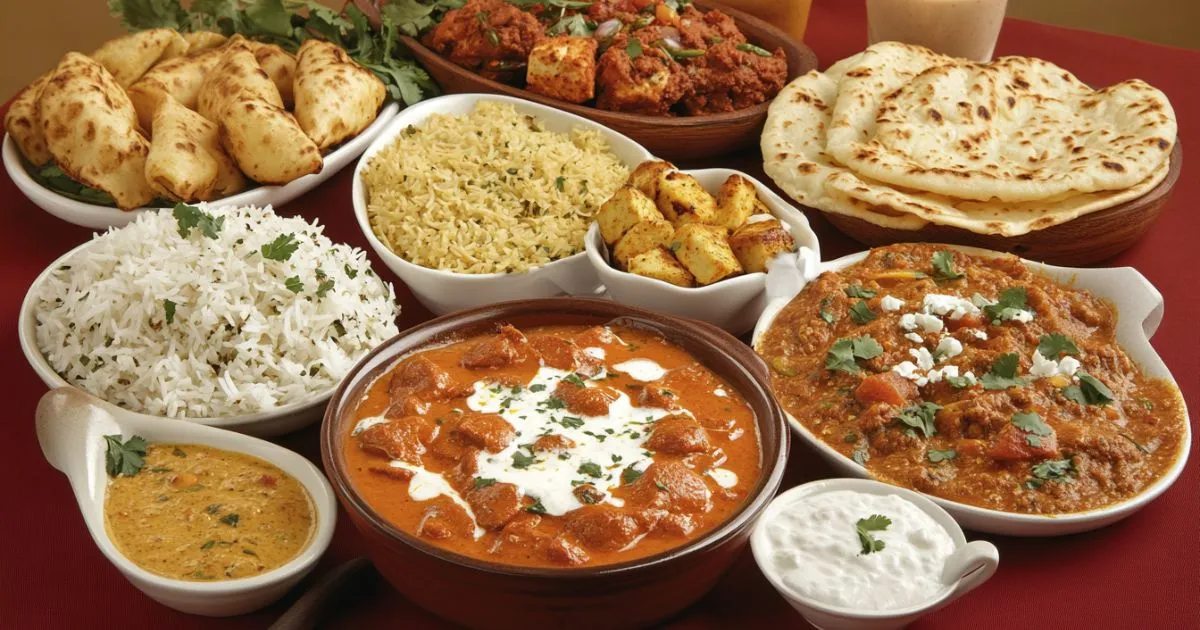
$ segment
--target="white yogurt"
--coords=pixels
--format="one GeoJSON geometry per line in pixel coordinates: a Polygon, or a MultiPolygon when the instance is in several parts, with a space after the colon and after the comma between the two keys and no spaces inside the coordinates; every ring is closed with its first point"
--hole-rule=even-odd
{"type": "Polygon", "coordinates": [[[784,586],[798,595],[831,606],[845,609],[882,611],[903,609],[926,602],[950,587],[939,580],[946,560],[956,549],[950,534],[930,516],[905,499],[894,495],[881,495],[842,490],[802,497],[776,511],[766,524],[767,568],[779,577],[784,586]],[[885,530],[868,532],[885,545],[882,549],[865,554],[855,523],[873,515],[883,515],[892,521],[885,530]]]}

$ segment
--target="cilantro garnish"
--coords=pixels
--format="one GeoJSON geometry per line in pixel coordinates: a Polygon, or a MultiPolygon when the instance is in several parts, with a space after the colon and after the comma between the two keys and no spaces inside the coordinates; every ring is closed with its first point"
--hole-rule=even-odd
{"type": "Polygon", "coordinates": [[[891,520],[885,516],[877,514],[865,518],[859,519],[855,524],[855,529],[862,547],[860,555],[864,555],[883,550],[886,547],[884,541],[874,538],[870,532],[885,531],[891,524],[891,520]]]}
{"type": "Polygon", "coordinates": [[[942,407],[936,403],[924,402],[902,408],[896,418],[899,422],[923,433],[926,438],[931,437],[937,433],[935,418],[936,414],[942,407]]]}
{"type": "Polygon", "coordinates": [[[989,320],[994,324],[998,324],[1002,321],[1011,320],[1019,311],[1027,310],[1027,293],[1024,287],[1011,287],[1001,291],[998,303],[985,305],[983,310],[989,320]]]}
{"type": "Polygon", "coordinates": [[[298,276],[290,276],[285,281],[285,287],[294,293],[298,293],[302,291],[304,287],[303,283],[298,276]]]}
{"type": "Polygon", "coordinates": [[[521,469],[527,468],[536,461],[534,457],[530,455],[527,455],[518,450],[513,453],[512,458],[512,464],[514,468],[521,469]]]}
{"type": "Polygon", "coordinates": [[[270,243],[261,247],[261,255],[267,259],[281,261],[287,261],[298,248],[298,243],[295,238],[295,234],[289,233],[278,237],[270,243]]]}
{"type": "Polygon", "coordinates": [[[631,37],[628,42],[625,48],[627,54],[632,61],[640,57],[643,53],[643,47],[641,43],[637,38],[631,37]]]}
{"type": "Polygon", "coordinates": [[[145,465],[144,457],[146,453],[147,444],[144,438],[134,435],[122,443],[120,434],[103,436],[106,442],[106,471],[109,476],[131,476],[138,473],[145,465]]]}
{"type": "Polygon", "coordinates": [[[988,373],[982,377],[981,382],[984,388],[990,390],[999,390],[1011,387],[1021,387],[1027,384],[1026,380],[1017,375],[1019,364],[1019,356],[1015,353],[1007,353],[1002,355],[993,362],[988,373]]]}
{"type": "Polygon", "coordinates": [[[1039,353],[1049,359],[1058,359],[1060,355],[1064,354],[1069,355],[1078,355],[1079,351],[1075,343],[1068,337],[1059,333],[1052,333],[1040,337],[1037,349],[1039,353]]]}
{"type": "Polygon", "coordinates": [[[623,469],[621,476],[622,484],[625,485],[631,484],[641,477],[643,473],[637,470],[632,465],[623,469]]]}
{"type": "Polygon", "coordinates": [[[962,389],[970,386],[974,384],[974,380],[964,375],[965,376],[945,376],[944,379],[952,386],[957,389],[962,389]]]}
{"type": "Polygon", "coordinates": [[[1070,477],[1074,473],[1073,461],[1068,458],[1055,460],[1047,459],[1033,465],[1031,471],[1033,477],[1025,482],[1025,486],[1030,489],[1040,488],[1047,481],[1053,481],[1059,483],[1068,483],[1074,480],[1070,477]]]}
{"type": "Polygon", "coordinates": [[[167,324],[173,323],[175,317],[177,304],[169,299],[164,299],[164,308],[165,320],[167,324]]]}
{"type": "Polygon", "coordinates": [[[867,299],[875,297],[877,293],[876,291],[863,288],[859,285],[851,285],[842,289],[847,297],[856,298],[867,299]]]}
{"type": "Polygon", "coordinates": [[[957,456],[956,450],[952,449],[941,450],[931,449],[927,451],[927,459],[933,463],[938,463],[955,459],[957,456]]]}
{"type": "Polygon", "coordinates": [[[953,266],[953,256],[951,252],[947,251],[938,251],[933,254],[932,258],[933,276],[936,281],[951,281],[960,279],[965,277],[965,273],[960,273],[955,270],[953,266]]]}
{"type": "Polygon", "coordinates": [[[489,486],[494,485],[497,481],[496,479],[492,478],[474,477],[474,488],[476,489],[485,488],[489,486]]]}
{"type": "Polygon", "coordinates": [[[535,514],[546,514],[546,509],[539,498],[534,503],[524,507],[523,509],[527,512],[535,514]]]}
{"type": "Polygon", "coordinates": [[[198,228],[207,237],[213,239],[218,238],[218,232],[223,228],[225,217],[214,218],[211,214],[205,213],[197,207],[179,203],[174,207],[173,214],[177,222],[180,236],[186,238],[192,228],[198,228]]]}
{"type": "Polygon", "coordinates": [[[1080,382],[1079,385],[1071,385],[1063,388],[1062,392],[1068,399],[1081,404],[1101,405],[1109,403],[1115,399],[1115,395],[1104,383],[1084,371],[1076,374],[1080,382]]]}
{"type": "Polygon", "coordinates": [[[857,359],[870,359],[883,354],[883,349],[869,334],[860,337],[839,339],[829,349],[826,360],[826,369],[831,370],[839,370],[849,374],[857,373],[860,369],[856,362],[857,359]]]}
{"type": "Polygon", "coordinates": [[[232,527],[237,527],[240,519],[238,513],[230,513],[220,519],[220,523],[221,522],[232,527]]]}
{"type": "Polygon", "coordinates": [[[1042,421],[1041,417],[1036,413],[1031,412],[1029,413],[1018,413],[1013,415],[1011,419],[1012,424],[1021,430],[1026,433],[1025,438],[1026,442],[1031,446],[1035,448],[1041,447],[1043,443],[1042,438],[1051,435],[1053,431],[1051,427],[1042,421]]]}
{"type": "Polygon", "coordinates": [[[573,373],[566,376],[562,379],[567,382],[580,387],[585,387],[585,381],[577,374],[573,373]]]}
{"type": "Polygon", "coordinates": [[[832,301],[832,297],[826,297],[821,300],[818,314],[820,318],[828,324],[833,324],[835,320],[834,315],[826,309],[832,301]]]}
{"type": "Polygon", "coordinates": [[[870,308],[865,300],[860,300],[849,309],[849,313],[851,317],[857,324],[862,325],[866,324],[878,317],[870,308]]]}
{"type": "Polygon", "coordinates": [[[530,385],[529,390],[532,392],[540,392],[546,390],[546,385],[538,383],[536,384],[530,385]]]}
{"type": "Polygon", "coordinates": [[[577,472],[594,478],[599,478],[603,477],[603,471],[600,465],[592,462],[585,462],[578,467],[577,472]]]}
{"type": "Polygon", "coordinates": [[[556,189],[560,192],[564,192],[565,188],[565,183],[566,179],[562,176],[558,176],[555,181],[555,185],[556,189]]]}
{"type": "Polygon", "coordinates": [[[327,279],[320,282],[317,289],[315,293],[318,298],[323,298],[334,286],[334,279],[327,279]]]}

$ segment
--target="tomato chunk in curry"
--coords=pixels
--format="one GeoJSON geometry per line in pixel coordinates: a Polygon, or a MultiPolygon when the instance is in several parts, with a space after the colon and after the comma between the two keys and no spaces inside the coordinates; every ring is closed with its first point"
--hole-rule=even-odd
{"type": "Polygon", "coordinates": [[[784,308],[759,343],[758,350],[772,367],[773,388],[782,406],[817,437],[882,480],[971,505],[1011,512],[1057,514],[1099,508],[1138,494],[1172,467],[1180,451],[1185,413],[1181,396],[1171,383],[1146,377],[1115,341],[1116,311],[1107,301],[1032,272],[1015,257],[983,258],[930,245],[898,245],[872,250],[866,259],[841,271],[823,273],[784,308]]]}
{"type": "Polygon", "coordinates": [[[400,529],[451,551],[487,561],[514,565],[571,567],[610,564],[653,555],[701,537],[737,512],[760,479],[761,451],[754,413],[740,393],[678,346],[649,331],[623,327],[552,326],[521,330],[505,324],[497,332],[423,350],[405,358],[374,382],[346,426],[344,451],[353,486],[378,514],[400,529]]]}

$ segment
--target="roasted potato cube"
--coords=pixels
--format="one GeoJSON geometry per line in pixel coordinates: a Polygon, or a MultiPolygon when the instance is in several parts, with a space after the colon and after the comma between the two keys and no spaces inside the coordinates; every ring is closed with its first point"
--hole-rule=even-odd
{"type": "Polygon", "coordinates": [[[659,182],[667,173],[677,170],[674,165],[665,161],[647,161],[642,163],[632,172],[627,181],[627,185],[634,187],[651,200],[657,199],[659,182]]]}
{"type": "Polygon", "coordinates": [[[682,287],[691,287],[695,285],[693,276],[667,249],[659,247],[633,257],[628,263],[628,272],[659,280],[682,287]]]}
{"type": "Polygon", "coordinates": [[[615,243],[631,228],[640,222],[663,219],[653,201],[636,189],[626,185],[618,190],[600,208],[597,214],[597,218],[602,236],[607,244],[611,245],[615,243]]]}
{"type": "Polygon", "coordinates": [[[776,254],[794,251],[795,241],[778,220],[770,219],[746,224],[737,230],[728,240],[729,246],[746,272],[750,273],[766,271],[766,265],[776,254]]]}
{"type": "Polygon", "coordinates": [[[743,226],[750,216],[756,214],[770,214],[769,209],[760,201],[755,186],[747,179],[739,175],[731,175],[722,185],[717,196],[717,212],[715,224],[722,225],[732,232],[743,226]]]}
{"type": "Polygon", "coordinates": [[[641,222],[629,229],[626,233],[616,244],[613,250],[613,257],[621,268],[627,268],[629,261],[636,255],[641,254],[657,247],[670,245],[676,232],[670,223],[660,218],[641,222]]]}
{"type": "Polygon", "coordinates": [[[706,225],[695,223],[687,223],[678,228],[672,241],[671,248],[678,259],[695,278],[698,284],[705,285],[742,273],[743,269],[728,244],[726,231],[723,227],[706,225]]]}
{"type": "Polygon", "coordinates": [[[595,89],[597,40],[590,37],[559,36],[543,40],[532,48],[528,60],[526,79],[528,89],[544,95],[575,103],[581,103],[593,99],[595,89]]]}
{"type": "Polygon", "coordinates": [[[677,227],[687,223],[697,223],[712,225],[716,218],[716,201],[691,175],[680,172],[670,172],[659,179],[656,203],[661,213],[677,227]]]}

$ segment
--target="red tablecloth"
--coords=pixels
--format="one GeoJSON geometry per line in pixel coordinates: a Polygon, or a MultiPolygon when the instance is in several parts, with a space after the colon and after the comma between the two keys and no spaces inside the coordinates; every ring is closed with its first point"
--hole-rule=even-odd
{"type": "MultiPolygon", "coordinates": [[[[284,610],[287,600],[256,614],[223,620],[188,616],[159,605],[135,590],[104,558],[88,536],[65,478],[44,462],[32,428],[35,405],[45,388],[25,363],[15,333],[19,305],[32,279],[59,255],[90,237],[90,231],[56,220],[33,205],[5,177],[0,179],[0,314],[5,328],[0,354],[7,365],[0,383],[0,397],[9,411],[4,438],[5,499],[0,524],[0,628],[187,628],[191,627],[264,628],[284,610]]],[[[1200,627],[1200,526],[1200,476],[1194,463],[1162,498],[1127,520],[1097,532],[1062,538],[1031,540],[988,537],[1000,547],[1002,565],[993,579],[966,598],[917,622],[923,628],[993,627],[997,628],[1200,627]]],[[[1200,296],[1195,263],[1187,262],[1200,242],[1200,222],[1192,204],[1200,195],[1200,182],[1183,173],[1170,205],[1147,237],[1111,264],[1136,266],[1166,297],[1166,317],[1153,343],[1176,376],[1190,408],[1200,410],[1200,296]]],[[[1072,70],[1083,80],[1100,86],[1137,76],[1166,91],[1187,135],[1189,122],[1200,119],[1200,52],[1179,50],[1124,39],[1011,20],[1002,33],[997,53],[1043,57],[1072,70]]],[[[759,574],[748,552],[712,593],[669,625],[679,628],[788,627],[804,623],[759,574]]],[[[442,628],[448,625],[410,604],[379,581],[345,599],[324,626],[344,628],[373,627],[442,628]]],[[[806,41],[826,64],[862,49],[866,43],[866,24],[861,1],[826,0],[815,5],[806,41]]],[[[306,197],[287,206],[283,211],[320,219],[332,239],[367,248],[350,212],[350,168],[306,197]]],[[[316,575],[362,552],[357,534],[344,518],[316,575]]],[[[796,444],[786,486],[831,474],[804,445],[796,444]]],[[[827,257],[861,249],[812,216],[827,257]]],[[[281,439],[283,444],[319,461],[316,426],[281,439]]],[[[403,309],[401,329],[429,316],[397,282],[403,309]]],[[[760,168],[756,154],[723,159],[753,173],[760,168]]],[[[388,278],[387,269],[376,260],[375,268],[388,278]]],[[[1184,146],[1200,146],[1191,136],[1184,146]]]]}

